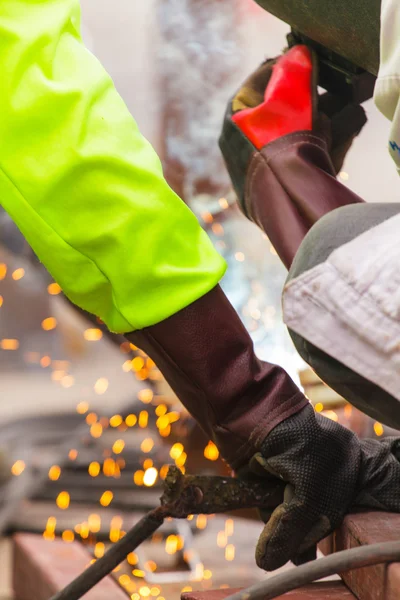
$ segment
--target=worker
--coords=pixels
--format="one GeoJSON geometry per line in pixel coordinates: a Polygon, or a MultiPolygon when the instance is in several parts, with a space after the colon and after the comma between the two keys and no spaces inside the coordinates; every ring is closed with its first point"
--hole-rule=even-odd
{"type": "MultiPolygon", "coordinates": [[[[330,328],[336,332],[334,338],[328,334],[329,315],[323,314],[318,332],[315,321],[319,304],[315,303],[316,294],[312,288],[307,294],[302,284],[306,277],[312,277],[312,285],[320,288],[312,272],[305,274],[331,254],[332,250],[399,212],[398,204],[367,204],[336,178],[354,138],[365,124],[366,118],[363,108],[327,94],[317,97],[317,58],[309,48],[298,45],[277,60],[267,61],[246,81],[229,104],[220,143],[243,213],[264,230],[275,247],[284,264],[290,269],[284,307],[286,322],[294,327],[291,334],[297,350],[323,380],[358,408],[376,420],[400,430],[400,404],[393,386],[392,393],[362,376],[355,369],[356,363],[362,359],[354,346],[345,343],[342,329],[336,323],[330,328]],[[340,351],[327,358],[335,338],[340,339],[340,351]],[[344,347],[351,356],[353,369],[343,363],[344,347]],[[306,334],[307,341],[300,333],[306,334]]],[[[369,362],[365,367],[364,375],[371,371],[369,362]]],[[[366,258],[372,253],[364,252],[366,258]]]]}
{"type": "MultiPolygon", "coordinates": [[[[308,356],[313,367],[330,384],[346,397],[351,397],[354,404],[379,421],[400,429],[400,412],[399,333],[398,269],[400,254],[398,240],[400,209],[398,203],[354,204],[339,209],[321,219],[311,230],[300,246],[291,270],[284,297],[285,318],[301,356],[308,356]],[[356,394],[367,378],[369,382],[367,395],[356,394]],[[351,304],[352,310],[345,309],[351,304]]],[[[400,8],[397,1],[383,0],[381,7],[381,63],[374,93],[375,103],[384,116],[391,121],[388,149],[398,171],[400,170],[400,47],[398,39],[400,28],[400,8]]]]}
{"type": "MultiPolygon", "coordinates": [[[[0,201],[44,264],[72,302],[101,318],[113,332],[122,333],[154,359],[173,389],[210,438],[214,440],[227,462],[241,475],[278,477],[287,483],[285,497],[266,524],[257,549],[257,563],[270,571],[293,559],[297,563],[309,558],[316,542],[341,523],[343,516],[355,506],[400,510],[400,463],[396,454],[398,441],[360,441],[354,433],[314,412],[307,399],[281,367],[260,361],[255,355],[251,338],[218,284],[226,266],[187,207],[171,190],[164,179],[159,159],[143,137],[103,68],[81,42],[79,0],[2,0],[0,15],[0,62],[1,70],[0,119],[0,201]]],[[[324,167],[330,157],[319,132],[313,130],[315,152],[324,167]]],[[[303,89],[305,106],[312,102],[303,89]]],[[[301,60],[293,70],[302,74],[301,60]]],[[[332,172],[324,179],[335,182],[332,172]]],[[[293,119],[303,129],[302,119],[293,119]]]]}
{"type": "MultiPolygon", "coordinates": [[[[367,121],[363,109],[329,94],[317,95],[317,58],[306,46],[296,46],[277,59],[267,61],[247,80],[229,103],[220,143],[243,213],[266,232],[289,271],[284,297],[284,316],[297,350],[323,380],[355,406],[381,423],[400,430],[399,353],[398,263],[400,258],[398,235],[400,225],[399,204],[367,204],[336,179],[352,141],[367,121]]],[[[400,26],[400,6],[390,0],[383,0],[381,26],[381,64],[374,100],[385,116],[393,121],[389,149],[396,165],[400,164],[398,138],[400,95],[399,89],[400,57],[397,32],[400,26]]],[[[400,441],[394,438],[389,443],[394,460],[400,460],[400,441]]],[[[400,493],[394,486],[390,494],[398,512],[400,493]]],[[[277,511],[265,528],[267,539],[278,515],[277,511]]]]}

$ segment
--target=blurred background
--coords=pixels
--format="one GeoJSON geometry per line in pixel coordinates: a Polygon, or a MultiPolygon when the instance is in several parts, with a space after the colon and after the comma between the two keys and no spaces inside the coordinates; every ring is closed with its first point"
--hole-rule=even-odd
{"type": "MultiPolygon", "coordinates": [[[[73,307],[37,260],[6,214],[0,213],[0,530],[3,535],[1,596],[11,595],[9,542],[6,535],[18,531],[31,531],[51,542],[60,536],[67,544],[79,539],[96,558],[102,555],[109,544],[115,543],[143,512],[156,505],[167,464],[175,464],[185,472],[227,474],[216,447],[201,433],[164,381],[153,362],[121,337],[109,335],[101,322],[73,307]]],[[[83,32],[86,45],[106,67],[144,135],[151,141],[162,159],[167,180],[193,210],[230,267],[222,284],[251,334],[260,357],[282,365],[304,389],[317,410],[355,430],[361,436],[381,437],[393,433],[359,413],[320,382],[298,357],[282,324],[280,298],[286,273],[268,239],[240,215],[216,144],[226,103],[243,79],[264,59],[279,54],[285,46],[288,27],[260,9],[252,0],[82,0],[83,32]]],[[[265,576],[253,565],[253,547],[261,526],[254,514],[206,517],[202,515],[184,523],[169,522],[162,532],[112,574],[132,600],[153,596],[159,600],[179,598],[181,590],[245,585],[265,576]]],[[[369,202],[396,202],[398,197],[398,176],[386,149],[389,125],[369,101],[366,105],[369,123],[352,147],[341,176],[344,183],[369,202]]]]}

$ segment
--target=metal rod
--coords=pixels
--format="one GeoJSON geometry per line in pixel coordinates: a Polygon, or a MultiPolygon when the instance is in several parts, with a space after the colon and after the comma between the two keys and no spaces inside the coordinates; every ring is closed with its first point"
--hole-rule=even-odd
{"type": "Polygon", "coordinates": [[[148,513],[122,538],[106,552],[106,554],[91,565],[73,581],[62,590],[53,596],[50,600],[78,600],[98,583],[126,558],[126,556],[152,535],[163,523],[165,512],[157,508],[148,513]]]}
{"type": "Polygon", "coordinates": [[[184,518],[191,514],[207,514],[220,513],[239,508],[262,507],[276,508],[281,502],[283,497],[283,486],[282,482],[272,483],[254,483],[250,484],[231,477],[183,475],[177,467],[171,465],[164,482],[164,492],[160,499],[160,506],[147,513],[130,531],[101,557],[66,587],[49,600],[78,600],[104,578],[136,548],[159,528],[166,517],[184,518]]]}
{"type": "Polygon", "coordinates": [[[229,596],[224,600],[272,600],[290,591],[330,575],[339,574],[350,570],[382,563],[400,561],[400,541],[375,544],[338,552],[329,556],[279,574],[271,578],[229,596]]]}

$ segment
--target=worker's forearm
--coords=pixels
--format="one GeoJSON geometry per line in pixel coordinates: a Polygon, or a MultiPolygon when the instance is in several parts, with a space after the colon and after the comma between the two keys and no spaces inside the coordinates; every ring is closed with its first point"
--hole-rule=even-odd
{"type": "Polygon", "coordinates": [[[265,231],[285,265],[289,268],[304,237],[315,223],[324,215],[341,206],[362,202],[361,198],[337,180],[327,151],[325,142],[310,132],[299,132],[273,142],[254,155],[248,170],[247,185],[245,192],[245,208],[249,217],[265,231]]]}
{"type": "Polygon", "coordinates": [[[303,238],[319,218],[338,207],[363,201],[336,179],[351,144],[367,122],[363,107],[326,95],[318,97],[318,63],[316,55],[305,45],[297,45],[277,59],[266,60],[245,82],[228,104],[220,141],[220,145],[243,212],[266,233],[285,265],[289,267],[303,238]]]}
{"type": "Polygon", "coordinates": [[[2,0],[0,12],[0,65],[2,84],[0,99],[0,202],[14,220],[39,257],[73,302],[102,318],[113,331],[124,332],[154,324],[171,315],[212,289],[223,275],[225,264],[214,249],[192,213],[167,185],[157,155],[142,136],[109,77],[99,63],[83,46],[80,34],[80,9],[78,0],[2,0]]]}

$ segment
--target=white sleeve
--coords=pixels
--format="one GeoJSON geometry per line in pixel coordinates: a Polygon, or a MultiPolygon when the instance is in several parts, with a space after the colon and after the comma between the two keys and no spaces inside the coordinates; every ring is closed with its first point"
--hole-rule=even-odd
{"type": "Polygon", "coordinates": [[[288,327],[331,356],[384,389],[400,400],[400,272],[398,266],[400,262],[399,232],[400,228],[400,214],[369,230],[332,252],[326,261],[295,278],[286,285],[283,297],[283,308],[284,320],[288,327]]]}
{"type": "Polygon", "coordinates": [[[399,0],[382,0],[381,11],[381,30],[380,47],[381,59],[379,72],[374,95],[375,104],[382,114],[389,119],[392,123],[389,140],[389,151],[396,164],[397,169],[400,173],[400,4],[399,0]]]}

